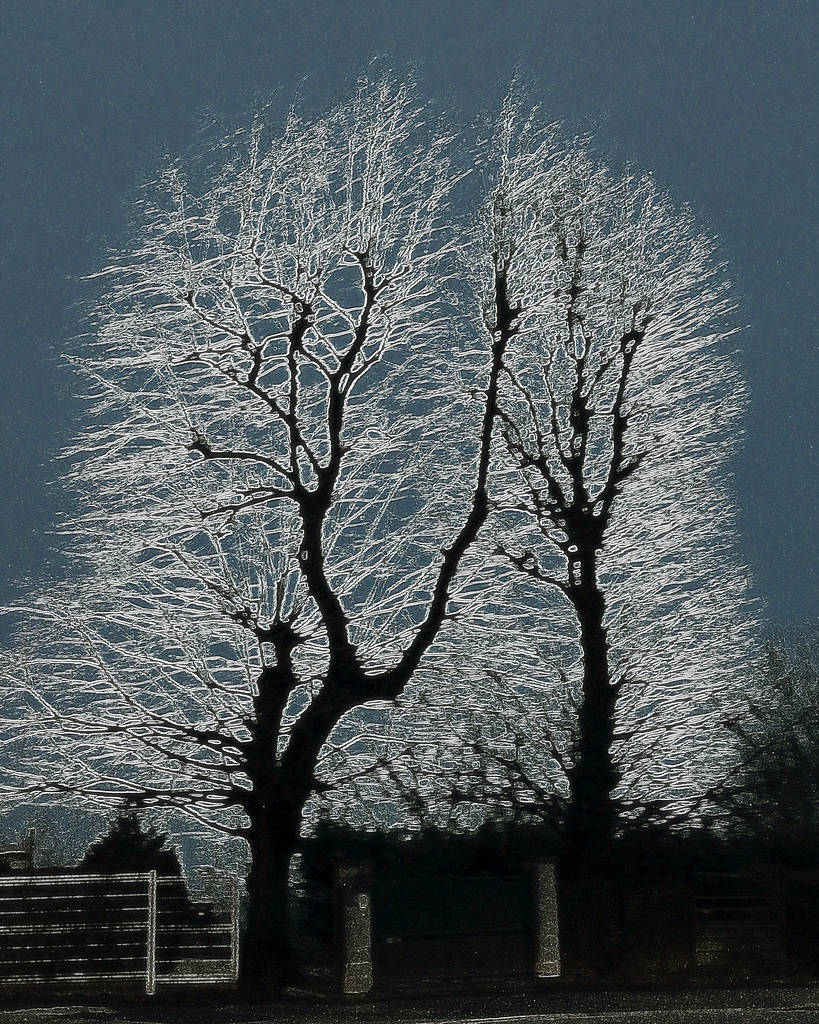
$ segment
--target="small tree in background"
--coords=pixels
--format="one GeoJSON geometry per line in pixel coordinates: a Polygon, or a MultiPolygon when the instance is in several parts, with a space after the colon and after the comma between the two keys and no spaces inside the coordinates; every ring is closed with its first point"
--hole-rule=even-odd
{"type": "Polygon", "coordinates": [[[752,844],[757,855],[771,856],[798,864],[815,866],[819,839],[819,638],[815,627],[804,630],[777,630],[765,641],[757,672],[758,678],[748,715],[728,721],[737,738],[737,763],[727,779],[716,789],[716,800],[725,817],[728,832],[737,842],[752,844]]]}
{"type": "Polygon", "coordinates": [[[164,876],[180,878],[182,873],[178,855],[174,849],[168,846],[169,836],[153,827],[143,828],[135,812],[124,812],[115,818],[108,833],[98,839],[89,847],[79,865],[79,869],[94,872],[143,872],[153,870],[164,876]]]}

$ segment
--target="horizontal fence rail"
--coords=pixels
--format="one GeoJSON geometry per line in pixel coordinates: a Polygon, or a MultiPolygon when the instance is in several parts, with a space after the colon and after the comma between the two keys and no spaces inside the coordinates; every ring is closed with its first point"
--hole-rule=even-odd
{"type": "Polygon", "coordinates": [[[789,935],[792,921],[800,919],[788,897],[786,876],[778,870],[765,869],[736,872],[692,872],[686,875],[619,882],[603,878],[568,879],[563,885],[560,898],[565,953],[569,974],[578,977],[606,977],[616,972],[643,978],[677,977],[691,973],[713,977],[719,974],[762,977],[787,971],[788,951],[799,953],[789,935]]]}
{"type": "Polygon", "coordinates": [[[696,939],[696,959],[701,966],[720,965],[733,954],[742,956],[745,962],[760,966],[783,957],[787,944],[786,937],[784,888],[778,884],[778,879],[751,873],[701,873],[696,876],[696,890],[694,910],[694,924],[696,939]]]}
{"type": "Polygon", "coordinates": [[[227,913],[214,913],[209,904],[195,902],[192,906],[196,917],[191,920],[188,907],[184,906],[180,898],[179,880],[172,878],[158,878],[157,947],[157,981],[162,984],[228,984],[237,982],[239,972],[240,914],[239,880],[235,877],[231,879],[230,908],[227,913]]]}
{"type": "Polygon", "coordinates": [[[153,870],[145,873],[36,875],[18,875],[0,878],[0,984],[37,986],[96,983],[143,984],[147,993],[153,994],[158,983],[233,983],[238,978],[239,923],[238,902],[238,880],[234,880],[230,913],[214,914],[208,904],[191,904],[181,878],[158,878],[153,870]]]}
{"type": "Polygon", "coordinates": [[[153,992],[155,976],[156,875],[152,872],[111,875],[35,875],[0,878],[0,984],[78,983],[97,981],[135,982],[144,979],[146,991],[153,992]]]}

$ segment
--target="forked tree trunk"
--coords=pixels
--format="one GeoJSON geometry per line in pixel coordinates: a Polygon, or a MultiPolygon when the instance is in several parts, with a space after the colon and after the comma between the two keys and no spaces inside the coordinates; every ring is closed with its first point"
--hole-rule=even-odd
{"type": "Polygon", "coordinates": [[[251,821],[245,836],[249,846],[251,866],[247,879],[248,911],[240,962],[240,974],[243,986],[273,990],[299,978],[299,968],[292,944],[289,899],[289,874],[291,861],[299,843],[304,803],[311,788],[313,763],[308,763],[297,776],[291,774],[289,785],[285,783],[278,751],[282,714],[289,695],[297,684],[290,655],[301,639],[287,623],[275,623],[264,636],[274,644],[277,663],[265,667],[259,675],[254,703],[255,720],[252,725],[252,741],[247,745],[245,769],[253,784],[252,791],[243,801],[243,809],[251,821]]]}
{"type": "Polygon", "coordinates": [[[245,834],[252,862],[247,881],[248,913],[240,970],[243,986],[270,991],[298,980],[302,976],[292,940],[289,886],[290,864],[299,844],[305,804],[316,786],[315,770],[322,747],[337,721],[350,707],[360,702],[348,681],[346,687],[335,677],[326,678],[324,688],[292,727],[285,751],[277,751],[282,710],[294,680],[289,651],[280,643],[278,651],[279,664],[263,670],[259,678],[251,743],[247,744],[245,770],[254,785],[251,792],[243,797],[242,806],[251,823],[245,834]]]}
{"type": "MultiPolygon", "coordinates": [[[[470,509],[452,543],[444,550],[426,617],[395,666],[383,672],[366,675],[351,641],[343,605],[325,576],[322,531],[331,504],[342,453],[343,401],[339,382],[358,356],[355,347],[342,360],[327,413],[334,459],[320,474],[317,489],[308,492],[299,483],[299,513],[304,527],[298,558],[309,591],[321,614],[330,645],[330,663],[321,688],[290,728],[285,751],[278,751],[282,717],[289,696],[299,684],[291,659],[292,651],[304,640],[288,624],[279,622],[265,630],[257,630],[257,638],[275,646],[275,664],[261,671],[244,769],[252,783],[251,793],[242,797],[242,805],[251,822],[247,835],[252,865],[248,880],[249,908],[241,976],[245,984],[270,989],[298,977],[299,971],[291,939],[288,886],[290,861],[298,846],[304,806],[315,786],[315,769],[324,744],[346,711],[376,699],[394,701],[402,692],[446,618],[451,586],[465,552],[471,547],[488,516],[487,482],[502,360],[522,308],[510,304],[506,291],[506,265],[496,264],[496,322],[492,327],[492,359],[483,418],[476,482],[470,509]]],[[[368,303],[376,295],[372,268],[366,268],[368,303]]],[[[308,323],[306,316],[299,319],[299,329],[308,323]]],[[[291,356],[297,341],[294,327],[291,356]]]]}

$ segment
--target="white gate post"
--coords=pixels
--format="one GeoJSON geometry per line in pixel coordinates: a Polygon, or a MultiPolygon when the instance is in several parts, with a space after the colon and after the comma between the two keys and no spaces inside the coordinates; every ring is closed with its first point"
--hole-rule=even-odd
{"type": "Polygon", "coordinates": [[[538,860],[533,864],[535,896],[535,975],[541,978],[556,977],[560,976],[560,962],[556,874],[554,861],[538,860]]]}
{"type": "Polygon", "coordinates": [[[361,864],[339,864],[335,870],[336,938],[341,988],[345,995],[362,995],[370,991],[373,982],[372,971],[372,941],[371,898],[367,883],[369,876],[366,866],[361,864]]]}
{"type": "Polygon", "coordinates": [[[157,897],[157,875],[155,870],[151,870],[148,875],[148,910],[147,933],[146,978],[146,993],[152,996],[155,992],[156,974],[156,919],[157,897]]]}
{"type": "Polygon", "coordinates": [[[231,882],[231,938],[230,977],[232,982],[237,983],[239,975],[240,924],[240,892],[238,875],[233,875],[231,882]]]}

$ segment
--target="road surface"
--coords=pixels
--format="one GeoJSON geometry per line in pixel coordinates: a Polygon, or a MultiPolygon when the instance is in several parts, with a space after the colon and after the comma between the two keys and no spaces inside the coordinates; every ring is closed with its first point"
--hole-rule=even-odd
{"type": "Polygon", "coordinates": [[[450,996],[437,998],[387,998],[350,1002],[292,997],[267,1003],[239,1004],[223,994],[191,993],[186,997],[177,991],[174,996],[138,997],[105,1005],[48,1005],[33,999],[4,1007],[0,997],[0,1024],[582,1024],[769,1024],[819,1024],[819,987],[769,989],[581,992],[573,991],[450,996]]]}

